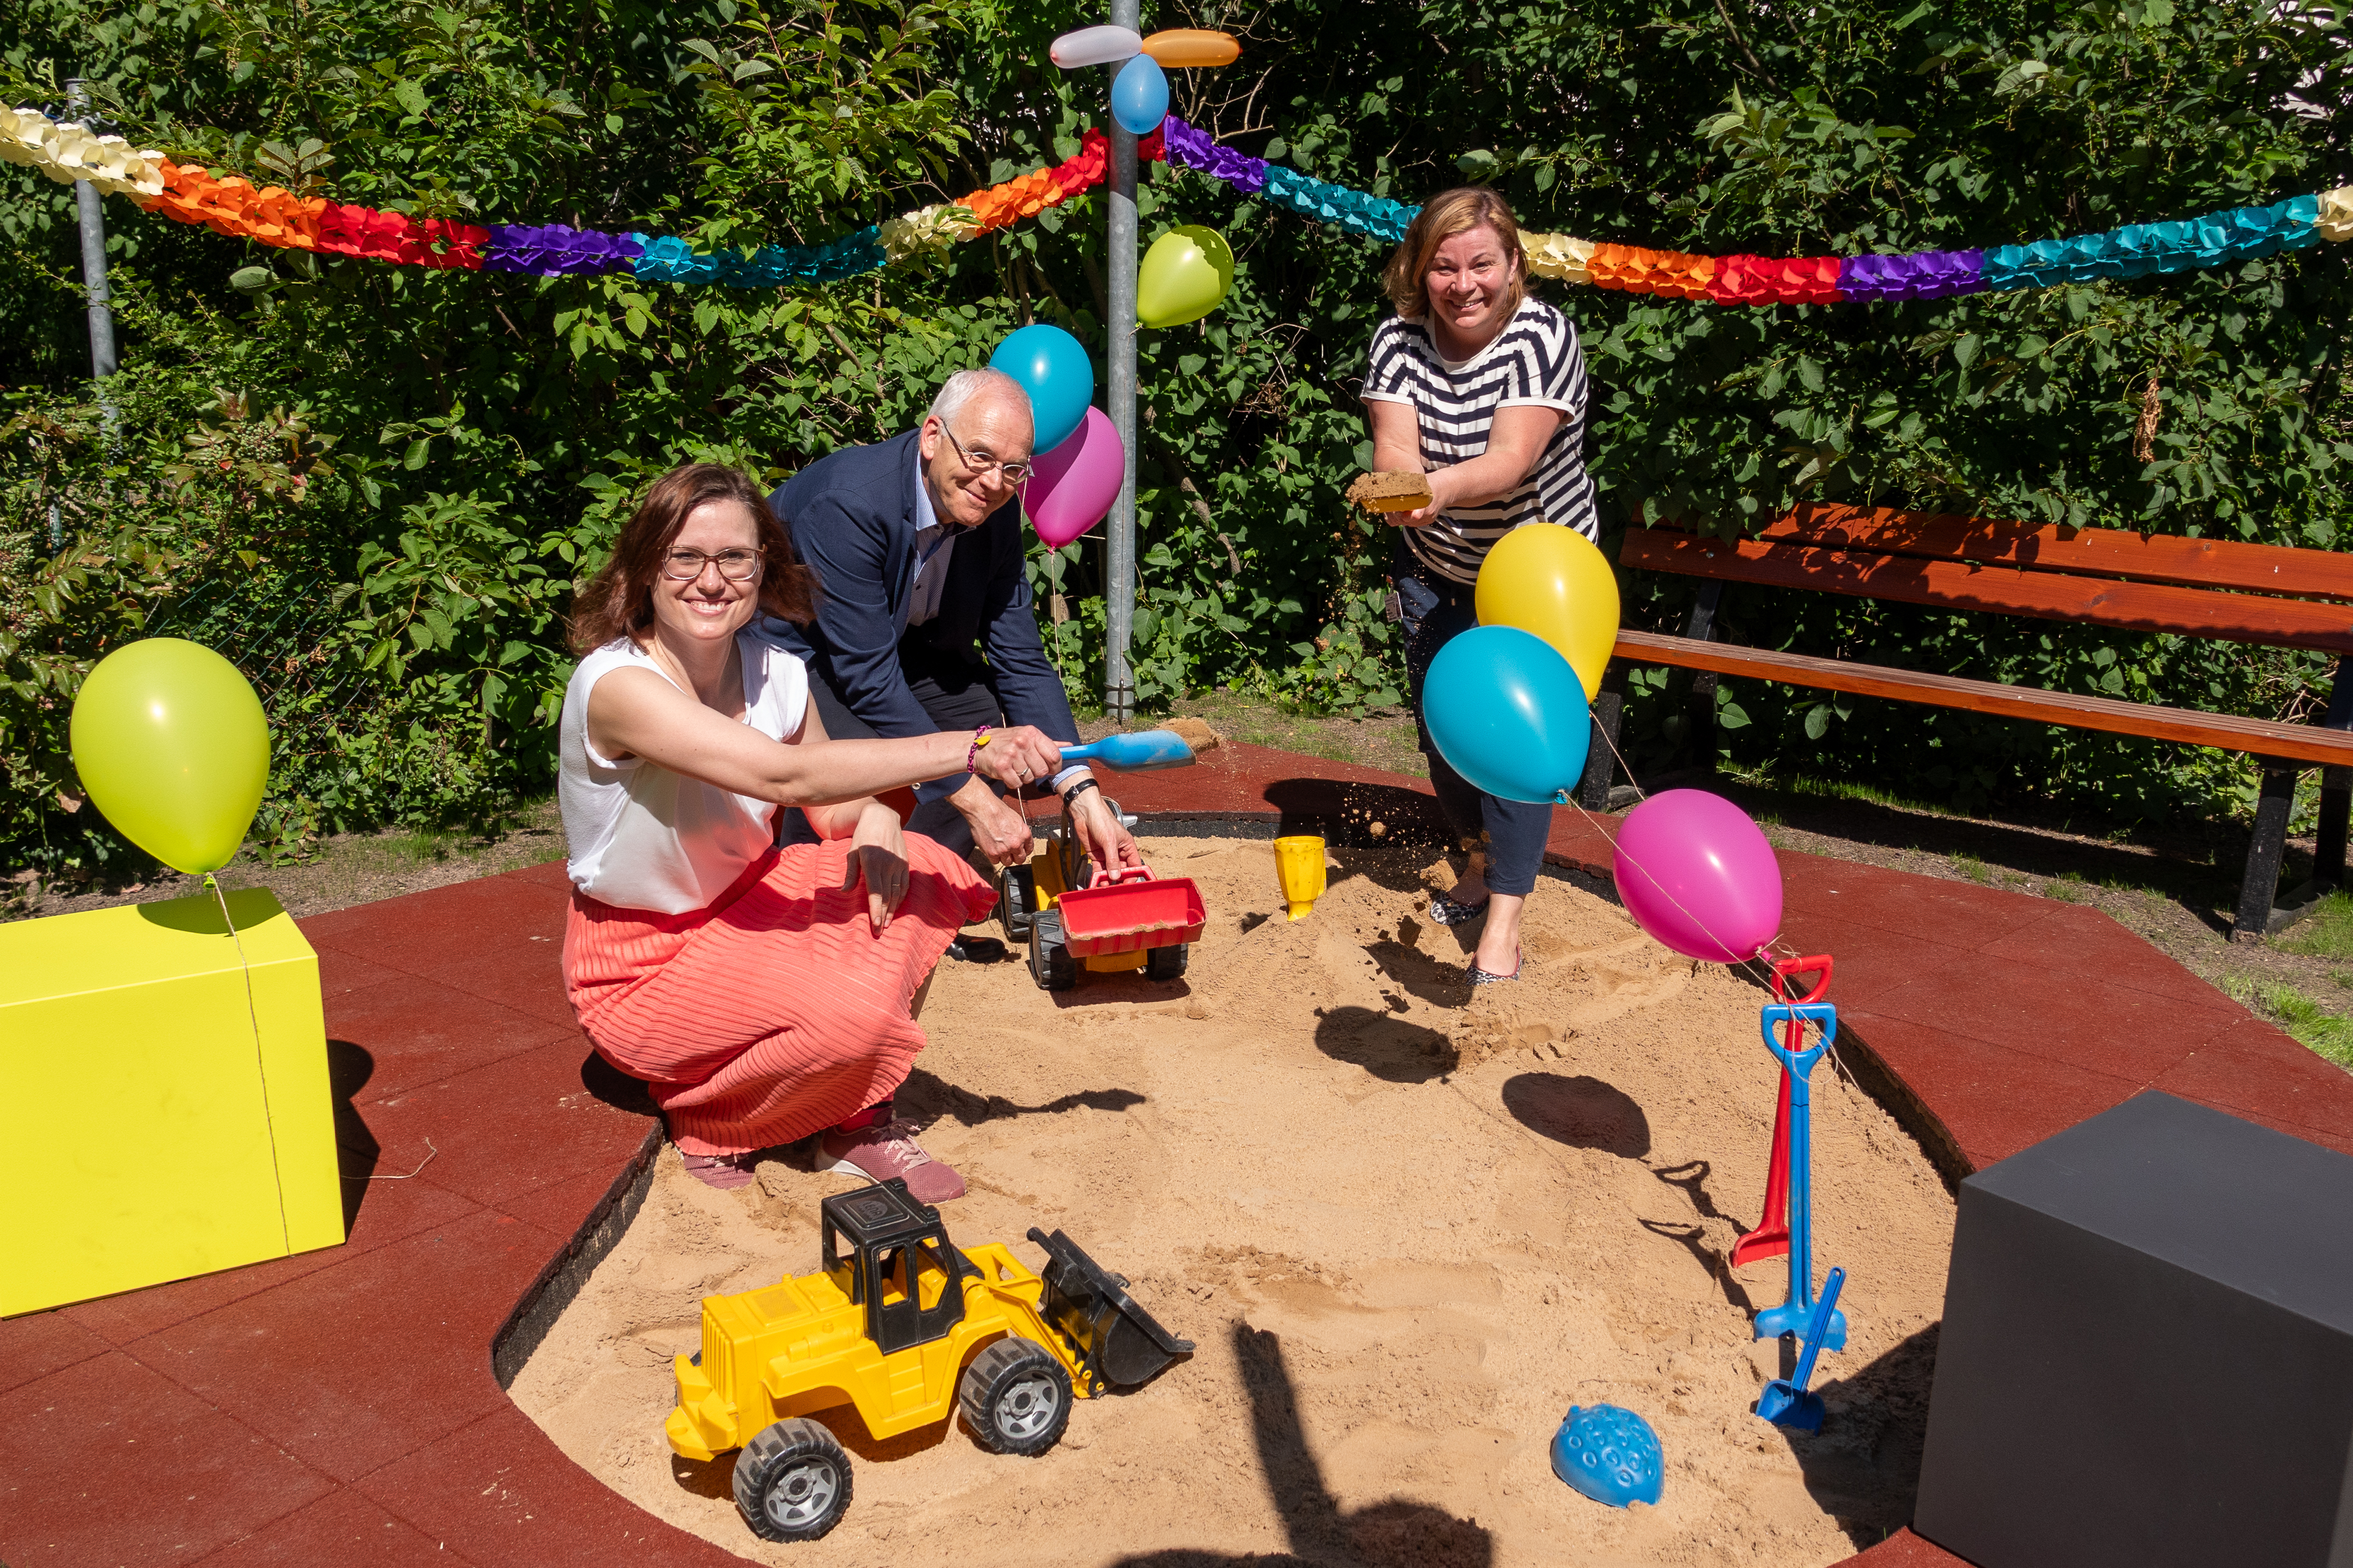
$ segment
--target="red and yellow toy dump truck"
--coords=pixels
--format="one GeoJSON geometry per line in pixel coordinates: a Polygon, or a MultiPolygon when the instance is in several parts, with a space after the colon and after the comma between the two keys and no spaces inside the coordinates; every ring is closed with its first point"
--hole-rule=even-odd
{"type": "Polygon", "coordinates": [[[839,1440],[809,1414],[849,1405],[877,1440],[945,1419],[957,1404],[984,1448],[1029,1457],[1051,1449],[1068,1425],[1072,1399],[1147,1381],[1194,1346],[1170,1335],[1125,1293],[1125,1279],[1103,1270],[1062,1234],[1028,1233],[1050,1256],[1041,1277],[998,1243],[961,1250],[949,1241],[935,1208],[914,1202],[900,1178],[823,1200],[820,1271],[739,1295],[704,1298],[700,1353],[674,1358],[678,1401],[664,1427],[675,1452],[702,1461],[740,1447],[733,1484],[739,1510],[754,1533],[775,1542],[818,1539],[839,1523],[851,1498],[851,1465],[839,1440]]]}
{"type": "Polygon", "coordinates": [[[1008,868],[1000,886],[1005,925],[1011,939],[1028,943],[1031,974],[1039,987],[1057,992],[1075,987],[1081,973],[1141,971],[1149,981],[1173,981],[1186,974],[1190,943],[1199,941],[1207,923],[1198,887],[1188,878],[1158,878],[1147,868],[1099,869],[1082,848],[1066,804],[1060,820],[1043,828],[1043,844],[1028,866],[1008,868]]]}

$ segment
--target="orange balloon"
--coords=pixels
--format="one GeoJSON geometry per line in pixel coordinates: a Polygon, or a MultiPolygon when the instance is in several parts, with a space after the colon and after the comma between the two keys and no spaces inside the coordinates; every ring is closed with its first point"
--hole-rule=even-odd
{"type": "Polygon", "coordinates": [[[1143,39],[1142,52],[1165,68],[1216,67],[1229,64],[1240,57],[1240,41],[1225,32],[1201,29],[1173,29],[1157,32],[1143,39]]]}

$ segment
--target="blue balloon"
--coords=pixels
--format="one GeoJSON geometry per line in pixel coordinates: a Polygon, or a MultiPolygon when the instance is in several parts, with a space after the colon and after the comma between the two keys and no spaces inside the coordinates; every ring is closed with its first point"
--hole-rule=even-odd
{"type": "Polygon", "coordinates": [[[1166,79],[1161,66],[1151,56],[1140,54],[1125,61],[1114,78],[1110,91],[1112,115],[1124,129],[1138,136],[1147,135],[1161,124],[1167,113],[1169,99],[1166,79]]]}
{"type": "Polygon", "coordinates": [[[1554,803],[1561,791],[1573,788],[1582,774],[1590,738],[1589,700],[1570,664],[1553,647],[1527,632],[1505,626],[1482,626],[1461,634],[1442,647],[1427,673],[1421,697],[1422,716],[1441,756],[1463,777],[1485,794],[1528,803],[1554,803]]]}
{"type": "Polygon", "coordinates": [[[1062,444],[1080,428],[1094,394],[1094,376],[1085,348],[1065,330],[1039,322],[1011,332],[993,353],[989,364],[1019,383],[1029,397],[1033,420],[1033,455],[1041,456],[1062,444]]]}

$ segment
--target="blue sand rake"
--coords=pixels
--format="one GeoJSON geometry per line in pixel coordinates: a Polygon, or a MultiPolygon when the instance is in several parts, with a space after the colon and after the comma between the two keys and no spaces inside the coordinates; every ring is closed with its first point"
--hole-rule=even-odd
{"type": "Polygon", "coordinates": [[[1828,1276],[1823,1291],[1811,1314],[1799,1360],[1790,1379],[1773,1379],[1767,1384],[1755,1408],[1757,1415],[1776,1426],[1818,1433],[1826,1414],[1822,1398],[1806,1388],[1836,1309],[1835,1304],[1845,1279],[1844,1268],[1834,1267],[1828,1276]]]}
{"type": "MultiPolygon", "coordinates": [[[[1786,1068],[1790,1095],[1788,1156],[1789,1286],[1785,1304],[1759,1311],[1752,1326],[1755,1339],[1806,1334],[1814,1310],[1810,1253],[1810,1072],[1835,1039],[1837,1025],[1835,1005],[1825,1003],[1775,1003],[1761,1009],[1760,1023],[1766,1046],[1786,1068]],[[1819,1025],[1822,1034],[1811,1047],[1799,1049],[1808,1020],[1819,1025]],[[1776,1041],[1773,1026],[1778,1020],[1788,1025],[1788,1044],[1776,1041]]],[[[1833,1352],[1844,1348],[1847,1330],[1844,1315],[1831,1309],[1821,1342],[1833,1352]]]]}

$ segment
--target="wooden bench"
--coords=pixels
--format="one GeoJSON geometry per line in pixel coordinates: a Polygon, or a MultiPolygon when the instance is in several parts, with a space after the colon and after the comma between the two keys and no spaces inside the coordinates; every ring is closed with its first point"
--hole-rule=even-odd
{"type": "MultiPolygon", "coordinates": [[[[1705,581],[1683,637],[1622,631],[1614,650],[1623,663],[1698,669],[1709,717],[1716,676],[1742,677],[2239,752],[2259,759],[2263,777],[2232,935],[2248,942],[2276,927],[2274,905],[2297,773],[2306,766],[2324,768],[2318,847],[2311,891],[2343,884],[2353,766],[2353,556],[2313,550],[1823,505],[1797,510],[1754,537],[1733,542],[1663,529],[1629,528],[1619,557],[1621,568],[1690,575],[1705,581]],[[2339,658],[2331,700],[2320,724],[2291,724],[1724,644],[1712,639],[1725,583],[1813,590],[1933,606],[2092,624],[2112,628],[2336,652],[2339,658]]],[[[1580,793],[1591,807],[1606,800],[1615,766],[1607,748],[1598,748],[1580,793]]],[[[1596,702],[1596,720],[1615,742],[1620,700],[1609,681],[1596,702]]]]}

